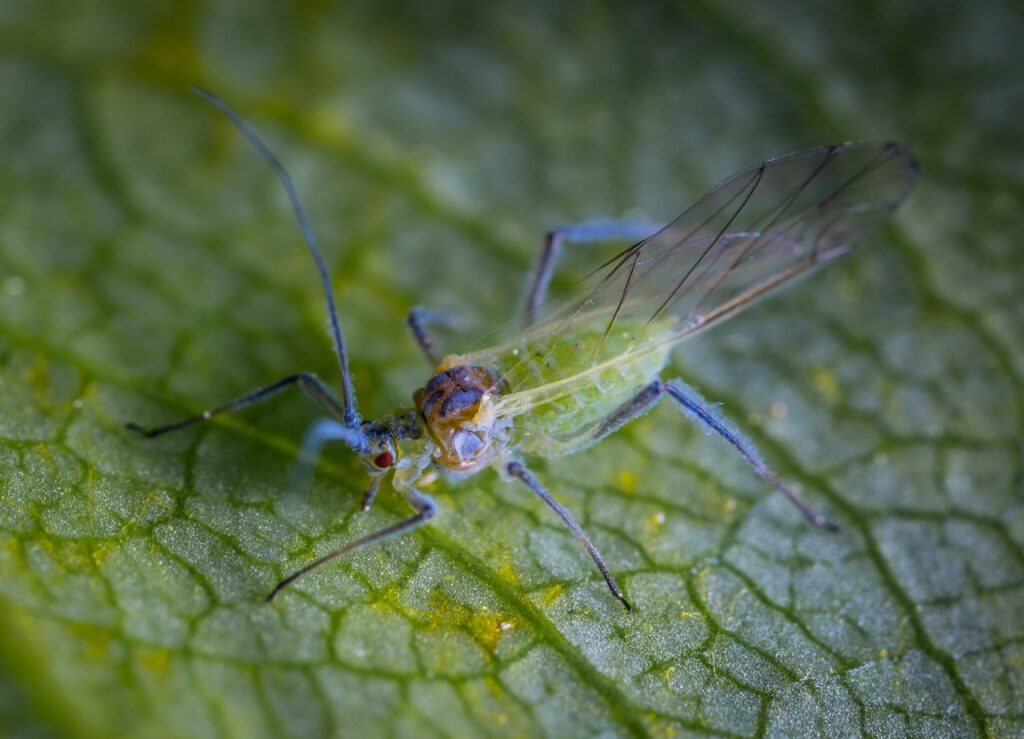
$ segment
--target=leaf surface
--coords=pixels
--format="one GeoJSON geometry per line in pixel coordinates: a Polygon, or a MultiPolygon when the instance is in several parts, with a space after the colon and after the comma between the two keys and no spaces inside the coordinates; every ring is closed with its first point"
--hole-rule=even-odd
{"type": "MultiPolygon", "coordinates": [[[[0,580],[0,729],[12,736],[340,736],[1009,735],[1024,732],[1024,405],[1024,261],[1021,12],[1009,3],[829,7],[795,1],[756,8],[731,0],[619,10],[572,4],[434,6],[386,12],[371,5],[294,4],[257,12],[248,4],[42,5],[19,0],[0,11],[0,580]],[[468,330],[438,334],[444,348],[457,352],[513,316],[543,232],[557,223],[618,215],[668,221],[724,176],[762,158],[843,139],[901,139],[923,163],[921,185],[888,231],[806,282],[678,348],[669,376],[682,375],[747,432],[781,475],[845,528],[839,536],[810,529],[731,452],[664,406],[580,456],[533,462],[534,470],[579,517],[638,609],[628,616],[608,594],[585,552],[541,503],[491,473],[430,487],[442,510],[431,527],[318,570],[267,606],[260,600],[283,574],[406,513],[387,487],[370,514],[358,510],[365,479],[358,462],[338,449],[321,467],[310,493],[287,492],[298,441],[317,411],[296,393],[207,426],[149,442],[127,434],[124,422],[168,422],[302,369],[337,378],[315,274],[278,184],[221,116],[186,91],[193,82],[217,91],[250,119],[293,172],[332,269],[362,412],[370,418],[404,405],[429,374],[401,323],[414,304],[465,314],[468,330]]],[[[556,287],[589,260],[581,247],[556,287]]]]}

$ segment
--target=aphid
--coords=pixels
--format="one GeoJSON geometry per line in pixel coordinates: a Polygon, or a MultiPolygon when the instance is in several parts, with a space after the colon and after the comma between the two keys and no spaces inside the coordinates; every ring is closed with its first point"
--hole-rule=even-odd
{"type": "Polygon", "coordinates": [[[412,516],[326,554],[278,583],[266,600],[308,572],[348,552],[411,531],[436,515],[435,502],[417,487],[432,466],[456,480],[490,467],[529,488],[557,514],[587,550],[614,596],[630,611],[630,605],[589,537],[524,464],[523,456],[553,457],[583,450],[652,408],[663,397],[697,423],[725,440],[814,526],[837,530],[835,525],[809,507],[771,471],[750,441],[685,382],[659,378],[674,344],[734,314],[773,289],[846,252],[901,204],[917,179],[918,165],[906,149],[892,142],[846,143],[806,150],[763,162],[729,177],[668,225],[658,229],[638,224],[606,223],[565,227],[549,232],[530,284],[523,331],[502,345],[461,355],[439,357],[425,327],[432,315],[416,309],[407,317],[410,330],[434,368],[434,374],[413,396],[414,407],[375,421],[363,421],[357,411],[344,339],[337,316],[328,272],[290,176],[259,137],[237,113],[210,91],[194,90],[225,114],[280,178],[320,274],[340,372],[341,398],[310,373],[295,374],[196,416],[151,430],[130,423],[128,427],[150,438],[241,409],[296,384],[330,416],[311,427],[303,446],[305,458],[316,458],[326,441],[341,441],[359,455],[371,480],[361,505],[368,510],[386,474],[415,511],[412,516]],[[595,269],[567,300],[546,301],[546,290],[563,243],[628,240],[636,243],[595,269]]]}

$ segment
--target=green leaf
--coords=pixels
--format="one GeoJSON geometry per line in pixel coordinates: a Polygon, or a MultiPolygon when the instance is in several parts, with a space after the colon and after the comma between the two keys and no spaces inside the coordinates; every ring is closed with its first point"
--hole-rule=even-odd
{"type": "Polygon", "coordinates": [[[767,4],[709,0],[679,7],[428,3],[406,10],[367,4],[60,4],[10,0],[0,12],[0,735],[23,736],[828,735],[1010,735],[1024,732],[1024,338],[1022,16],[1013,4],[767,4]],[[778,472],[845,527],[839,536],[812,530],[723,443],[705,436],[666,405],[586,453],[532,464],[598,544],[638,611],[624,614],[571,534],[535,498],[487,472],[460,483],[434,482],[441,513],[429,528],[316,571],[267,606],[260,601],[279,578],[321,553],[405,515],[389,488],[369,514],[357,510],[366,477],[352,455],[332,452],[308,495],[286,491],[298,441],[318,412],[296,393],[209,425],[148,442],[127,434],[124,422],[169,422],[301,369],[336,378],[317,280],[277,181],[220,115],[186,91],[191,82],[216,90],[250,118],[293,172],[332,268],[362,411],[372,417],[404,405],[430,374],[401,325],[413,304],[466,314],[470,330],[440,336],[455,351],[512,317],[542,234],[555,223],[599,217],[671,218],[719,179],[761,158],[835,140],[892,137],[906,142],[923,161],[923,182],[889,230],[820,274],[677,350],[673,368],[745,428],[778,472]]]}

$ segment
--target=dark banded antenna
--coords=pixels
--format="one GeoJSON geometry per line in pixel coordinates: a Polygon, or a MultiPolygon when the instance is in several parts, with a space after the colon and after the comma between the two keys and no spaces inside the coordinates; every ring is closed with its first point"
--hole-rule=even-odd
{"type": "Polygon", "coordinates": [[[350,428],[358,428],[360,420],[356,410],[356,402],[349,369],[347,353],[336,310],[329,271],[323,258],[291,177],[269,148],[243,118],[218,96],[198,86],[191,86],[192,91],[206,100],[223,113],[256,150],[277,175],[286,190],[295,216],[303,236],[312,254],[321,278],[341,377],[343,416],[344,424],[350,428]]]}

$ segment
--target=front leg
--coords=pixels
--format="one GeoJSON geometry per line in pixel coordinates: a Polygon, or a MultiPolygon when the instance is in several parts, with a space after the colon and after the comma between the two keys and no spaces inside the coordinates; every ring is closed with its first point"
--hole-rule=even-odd
{"type": "Polygon", "coordinates": [[[400,490],[408,502],[416,511],[414,515],[347,544],[319,558],[280,581],[266,598],[265,602],[271,602],[280,591],[311,571],[341,556],[375,543],[398,537],[417,528],[435,516],[437,509],[434,499],[415,488],[414,484],[400,482],[396,475],[394,479],[396,488],[400,490]]]}
{"type": "Polygon", "coordinates": [[[201,413],[167,425],[153,428],[145,428],[134,422],[126,424],[126,428],[136,432],[147,438],[153,438],[207,421],[219,415],[236,412],[260,402],[293,385],[297,385],[302,391],[335,418],[342,419],[345,414],[342,406],[327,387],[312,373],[303,372],[288,376],[270,385],[255,390],[228,403],[206,410],[201,413]]]}
{"type": "Polygon", "coordinates": [[[361,430],[350,429],[342,423],[331,419],[322,419],[313,424],[307,432],[299,451],[298,460],[290,473],[289,486],[291,490],[305,491],[310,487],[314,472],[325,444],[332,441],[342,441],[353,451],[363,457],[369,453],[369,440],[361,430]]]}

